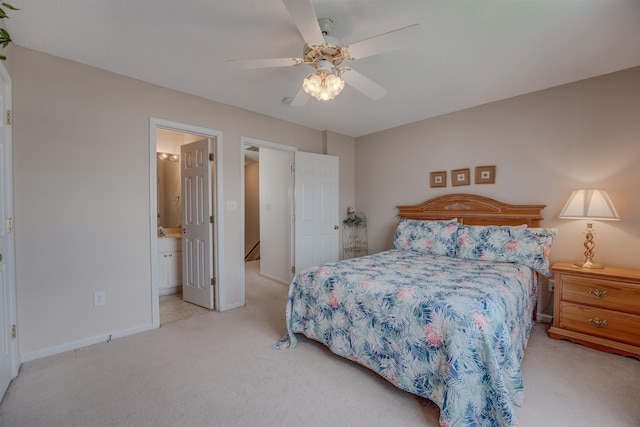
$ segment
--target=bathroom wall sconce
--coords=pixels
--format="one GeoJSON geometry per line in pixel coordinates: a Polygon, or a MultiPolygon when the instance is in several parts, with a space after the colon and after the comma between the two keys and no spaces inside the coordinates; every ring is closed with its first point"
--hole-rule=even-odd
{"type": "Polygon", "coordinates": [[[157,159],[160,160],[165,160],[172,161],[176,162],[179,161],[179,154],[166,153],[162,152],[157,152],[157,159]]]}

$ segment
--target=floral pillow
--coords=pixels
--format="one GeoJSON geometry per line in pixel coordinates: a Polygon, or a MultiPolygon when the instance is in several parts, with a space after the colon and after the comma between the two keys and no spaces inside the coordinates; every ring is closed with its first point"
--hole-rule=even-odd
{"type": "Polygon", "coordinates": [[[456,256],[456,243],[458,228],[460,224],[454,219],[450,221],[436,221],[420,220],[400,219],[398,224],[394,238],[394,249],[413,250],[427,254],[454,257],[456,256]]]}
{"type": "Polygon", "coordinates": [[[549,250],[554,241],[557,234],[557,229],[493,226],[468,226],[460,225],[457,238],[458,247],[457,256],[464,259],[481,260],[523,264],[548,277],[552,276],[549,270],[549,250]]]}

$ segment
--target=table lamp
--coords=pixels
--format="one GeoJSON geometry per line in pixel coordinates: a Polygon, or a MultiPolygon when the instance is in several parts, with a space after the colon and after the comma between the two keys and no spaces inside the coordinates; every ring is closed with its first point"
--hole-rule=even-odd
{"type": "Polygon", "coordinates": [[[563,219],[583,219],[587,220],[586,239],[584,243],[585,251],[584,253],[585,259],[583,263],[577,265],[583,268],[605,268],[601,265],[593,262],[595,243],[593,239],[593,229],[592,224],[593,220],[619,220],[620,218],[606,190],[600,189],[580,189],[572,192],[559,217],[563,219]]]}

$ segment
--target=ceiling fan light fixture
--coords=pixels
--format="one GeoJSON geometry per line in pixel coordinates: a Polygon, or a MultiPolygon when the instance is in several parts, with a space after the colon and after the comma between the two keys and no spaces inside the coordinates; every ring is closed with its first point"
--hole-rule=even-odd
{"type": "Polygon", "coordinates": [[[333,99],[343,90],[345,83],[338,75],[324,71],[316,71],[310,74],[303,80],[303,89],[304,91],[318,100],[327,101],[333,99]]]}
{"type": "Polygon", "coordinates": [[[305,106],[310,95],[319,100],[329,101],[343,91],[345,82],[342,78],[343,73],[348,70],[352,71],[348,76],[347,83],[355,89],[373,100],[379,100],[388,92],[381,86],[349,67],[339,68],[344,61],[349,61],[411,47],[414,40],[419,40],[425,36],[420,24],[411,25],[374,36],[346,46],[337,38],[330,34],[333,27],[333,20],[329,18],[318,19],[310,0],[282,0],[304,42],[301,58],[280,58],[227,61],[236,69],[247,69],[298,66],[303,64],[315,68],[303,81],[290,105],[297,107],[305,106]]]}

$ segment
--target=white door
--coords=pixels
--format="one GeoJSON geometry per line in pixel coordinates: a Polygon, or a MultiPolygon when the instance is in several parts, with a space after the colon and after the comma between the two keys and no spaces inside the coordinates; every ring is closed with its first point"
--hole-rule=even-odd
{"type": "Polygon", "coordinates": [[[18,369],[17,346],[17,341],[13,332],[16,319],[15,279],[14,270],[14,245],[12,217],[13,213],[12,182],[12,155],[10,122],[8,123],[7,112],[10,108],[10,80],[4,66],[0,64],[0,401],[10,382],[17,374],[18,369]]]}
{"type": "Polygon", "coordinates": [[[295,152],[295,244],[295,271],[298,272],[309,267],[328,262],[337,261],[339,257],[339,200],[338,185],[339,157],[302,152],[295,152]]]}
{"type": "Polygon", "coordinates": [[[183,216],[182,221],[183,278],[182,282],[183,294],[183,300],[210,309],[214,308],[213,248],[212,243],[212,193],[210,163],[209,159],[210,149],[210,139],[206,139],[181,146],[181,173],[183,202],[182,207],[183,216]]]}

